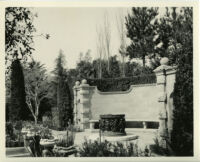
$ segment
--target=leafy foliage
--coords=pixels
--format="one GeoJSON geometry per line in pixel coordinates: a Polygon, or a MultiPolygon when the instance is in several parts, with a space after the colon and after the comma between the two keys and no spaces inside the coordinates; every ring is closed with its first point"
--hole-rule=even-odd
{"type": "Polygon", "coordinates": [[[179,16],[181,16],[181,24],[184,26],[176,33],[180,32],[181,36],[181,40],[182,46],[180,53],[182,53],[177,56],[178,58],[178,66],[176,76],[176,81],[175,83],[173,96],[175,109],[174,107],[174,116],[172,136],[171,143],[172,141],[172,148],[176,154],[176,155],[181,156],[193,156],[193,32],[192,28],[193,23],[192,21],[193,17],[192,12],[192,8],[183,8],[183,14],[179,16]]]}
{"type": "Polygon", "coordinates": [[[148,75],[153,74],[153,69],[146,66],[144,67],[139,64],[135,62],[129,62],[131,61],[127,62],[126,61],[125,68],[125,76],[128,77],[136,76],[141,75],[148,75]]]}
{"type": "Polygon", "coordinates": [[[48,83],[47,77],[46,70],[44,67],[44,65],[41,65],[40,62],[37,62],[33,60],[33,61],[29,63],[27,69],[26,67],[24,71],[25,73],[25,80],[26,98],[26,102],[31,113],[32,114],[35,121],[35,123],[37,123],[39,114],[40,110],[39,112],[41,102],[43,99],[48,97],[49,84],[48,83]]]}
{"type": "Polygon", "coordinates": [[[129,143],[125,145],[119,142],[118,142],[115,144],[109,142],[105,140],[104,142],[94,141],[95,142],[85,140],[81,147],[79,151],[79,155],[82,157],[129,157],[134,156],[132,157],[145,156],[149,156],[149,150],[143,150],[145,151],[140,150],[136,144],[130,143],[129,143]]]}
{"type": "Polygon", "coordinates": [[[141,58],[143,61],[143,66],[145,66],[145,57],[153,52],[154,48],[153,48],[155,44],[153,40],[156,34],[156,32],[155,28],[157,28],[158,23],[156,19],[155,18],[158,14],[158,8],[136,7],[138,8],[133,7],[132,10],[132,15],[128,14],[127,18],[126,16],[127,37],[131,39],[131,43],[127,48],[127,55],[131,58],[141,58]]]}
{"type": "Polygon", "coordinates": [[[160,19],[159,27],[157,31],[158,35],[158,36],[155,42],[161,44],[160,46],[155,49],[156,53],[160,55],[158,56],[164,57],[164,56],[169,58],[169,63],[172,65],[177,65],[178,63],[178,55],[181,54],[181,49],[184,43],[183,35],[181,34],[186,34],[188,35],[192,29],[192,21],[189,17],[185,15],[185,12],[191,12],[187,14],[189,15],[192,11],[188,8],[179,8],[178,12],[176,7],[171,7],[173,8],[166,8],[166,12],[164,16],[160,19]],[[186,19],[188,22],[188,24],[185,23],[186,19]]]}
{"type": "Polygon", "coordinates": [[[170,156],[171,155],[168,149],[166,149],[160,146],[158,138],[157,137],[153,139],[154,141],[154,145],[151,145],[150,147],[153,153],[155,153],[162,156],[170,156]]]}
{"type": "Polygon", "coordinates": [[[18,122],[6,122],[6,147],[23,147],[24,145],[23,137],[21,132],[22,126],[22,122],[20,121],[16,121],[18,122]]]}
{"type": "Polygon", "coordinates": [[[97,88],[101,91],[105,92],[114,91],[125,91],[129,89],[131,85],[140,84],[147,84],[156,83],[156,78],[155,74],[151,74],[153,75],[143,75],[131,77],[121,78],[116,78],[98,79],[89,79],[87,80],[90,85],[93,86],[97,86],[97,88]]]}
{"type": "Polygon", "coordinates": [[[66,147],[68,147],[74,145],[75,135],[75,129],[73,125],[71,124],[69,124],[66,131],[66,134],[62,135],[62,136],[60,139],[58,136],[58,141],[56,143],[57,146],[66,147]]]}
{"type": "MultiPolygon", "coordinates": [[[[101,75],[102,79],[109,78],[117,78],[121,77],[121,70],[120,68],[122,63],[117,59],[117,55],[111,56],[109,60],[110,64],[110,73],[108,73],[107,68],[107,61],[105,60],[96,59],[92,61],[90,56],[82,55],[81,59],[79,59],[79,61],[77,64],[76,69],[70,69],[68,73],[69,78],[72,80],[81,80],[87,78],[91,79],[96,78],[94,79],[99,78],[99,64],[101,64],[101,75]],[[87,59],[87,57],[89,58],[91,59],[87,59]]],[[[124,65],[125,75],[127,77],[131,77],[137,75],[148,74],[152,74],[153,72],[153,70],[151,68],[147,67],[143,67],[139,64],[135,62],[131,62],[129,61],[124,65]]]]}
{"type": "Polygon", "coordinates": [[[33,48],[33,34],[36,30],[33,24],[33,22],[35,15],[31,12],[30,8],[18,7],[7,7],[5,11],[5,45],[6,57],[6,61],[11,61],[18,58],[25,59],[32,54],[33,48]]]}

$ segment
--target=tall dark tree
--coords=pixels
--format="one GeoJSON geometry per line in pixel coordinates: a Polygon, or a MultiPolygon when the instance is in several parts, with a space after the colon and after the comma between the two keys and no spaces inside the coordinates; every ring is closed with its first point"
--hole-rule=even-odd
{"type": "MultiPolygon", "coordinates": [[[[179,24],[181,24],[181,27],[177,33],[180,32],[178,36],[181,36],[181,44],[182,44],[179,55],[177,56],[177,60],[178,66],[176,76],[176,81],[174,89],[174,103],[175,109],[174,107],[173,129],[171,137],[172,147],[175,152],[178,156],[192,156],[193,154],[193,98],[193,23],[192,8],[183,8],[182,14],[179,15],[179,24]]],[[[176,48],[173,49],[176,50],[176,48]]]]}
{"type": "Polygon", "coordinates": [[[126,18],[127,37],[131,39],[131,43],[127,48],[127,55],[131,58],[141,58],[143,62],[143,66],[145,66],[145,56],[147,56],[153,52],[154,48],[154,40],[153,40],[156,34],[156,30],[158,22],[157,21],[156,17],[158,14],[158,8],[136,7],[138,8],[133,7],[132,10],[132,14],[128,14],[126,18]]]}
{"type": "MultiPolygon", "coordinates": [[[[10,98],[6,98],[6,103],[10,100],[10,109],[8,116],[10,116],[10,119],[13,120],[25,119],[28,115],[28,112],[26,112],[25,104],[25,100],[24,79],[23,72],[20,60],[26,60],[27,56],[31,55],[33,48],[32,49],[33,41],[33,34],[35,31],[34,25],[33,24],[33,20],[34,16],[30,9],[29,8],[19,7],[9,7],[5,9],[5,48],[6,56],[5,54],[6,66],[6,74],[11,71],[11,74],[8,75],[12,78],[10,78],[11,87],[10,94],[11,92],[10,98]]],[[[9,78],[8,80],[5,81],[9,81],[9,78]]],[[[9,92],[9,90],[6,91],[9,92]]],[[[8,88],[10,87],[5,87],[8,88]]]]}
{"type": "Polygon", "coordinates": [[[25,96],[25,92],[24,79],[23,70],[21,66],[20,61],[17,59],[13,61],[11,67],[11,95],[10,102],[9,119],[13,121],[24,119],[26,118],[28,113],[27,112],[25,96]]]}
{"type": "Polygon", "coordinates": [[[57,84],[57,107],[59,112],[60,124],[60,128],[63,128],[67,126],[69,121],[73,122],[73,112],[71,104],[71,96],[69,87],[67,77],[67,73],[65,67],[64,69],[65,61],[65,57],[62,51],[61,50],[58,57],[56,60],[56,69],[55,69],[57,84]]]}

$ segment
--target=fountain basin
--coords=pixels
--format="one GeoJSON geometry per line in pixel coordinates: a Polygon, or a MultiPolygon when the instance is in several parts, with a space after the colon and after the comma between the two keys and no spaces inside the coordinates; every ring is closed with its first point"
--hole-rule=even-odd
{"type": "MultiPolygon", "coordinates": [[[[105,141],[114,142],[121,142],[130,141],[138,139],[139,136],[131,133],[129,133],[123,136],[101,136],[101,140],[103,141],[107,140],[105,141]]],[[[99,133],[94,133],[92,134],[87,138],[92,141],[99,140],[99,137],[100,139],[99,133]]]]}

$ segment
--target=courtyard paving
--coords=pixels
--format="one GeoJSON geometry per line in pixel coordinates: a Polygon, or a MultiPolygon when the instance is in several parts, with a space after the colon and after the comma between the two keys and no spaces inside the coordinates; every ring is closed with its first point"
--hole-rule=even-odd
{"type": "MultiPolygon", "coordinates": [[[[146,146],[152,145],[154,144],[154,140],[156,136],[157,132],[157,130],[153,129],[126,129],[126,133],[129,134],[137,135],[139,139],[133,140],[130,142],[137,143],[138,147],[142,150],[144,150],[146,146]]],[[[90,130],[87,130],[83,132],[77,132],[76,131],[75,138],[74,144],[81,147],[82,143],[92,135],[96,135],[98,138],[98,130],[97,130],[94,132],[90,132],[90,130]]],[[[21,147],[17,148],[7,148],[6,151],[6,155],[9,157],[26,157],[30,156],[30,153],[24,148],[26,147],[21,147]]],[[[58,131],[52,130],[52,134],[55,136],[59,135],[66,134],[66,131],[58,131]]]]}
{"type": "MultiPolygon", "coordinates": [[[[126,129],[126,133],[129,134],[137,135],[138,137],[138,139],[130,141],[136,143],[138,143],[136,144],[140,147],[139,148],[143,149],[147,146],[148,147],[149,145],[153,145],[154,143],[154,139],[156,138],[157,130],[153,129],[126,129]]],[[[88,130],[89,131],[81,132],[77,132],[75,136],[75,145],[81,146],[85,139],[89,139],[89,138],[92,134],[96,134],[98,137],[98,129],[97,131],[92,133],[88,130]]]]}

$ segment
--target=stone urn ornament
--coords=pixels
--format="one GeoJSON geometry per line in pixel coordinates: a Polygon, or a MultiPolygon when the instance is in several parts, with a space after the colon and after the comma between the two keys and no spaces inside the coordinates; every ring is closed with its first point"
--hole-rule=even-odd
{"type": "Polygon", "coordinates": [[[54,139],[41,139],[40,141],[40,145],[44,147],[44,150],[42,152],[42,156],[45,157],[52,157],[53,155],[52,149],[53,149],[56,143],[56,140],[54,139]]]}

